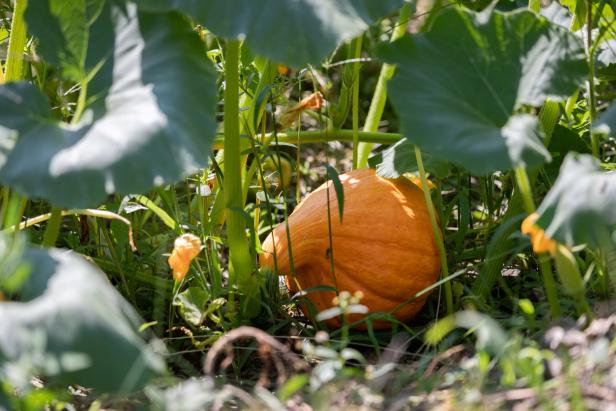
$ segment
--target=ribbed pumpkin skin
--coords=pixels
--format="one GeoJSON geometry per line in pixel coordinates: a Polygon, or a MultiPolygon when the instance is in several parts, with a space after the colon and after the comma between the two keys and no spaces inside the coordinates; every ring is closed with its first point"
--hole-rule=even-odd
{"type": "MultiPolygon", "coordinates": [[[[393,180],[381,178],[371,169],[360,169],[340,176],[344,191],[344,208],[342,225],[339,220],[337,199],[332,182],[329,189],[333,250],[336,284],[331,273],[328,227],[326,184],[322,185],[303,200],[289,217],[289,225],[295,273],[295,279],[291,278],[285,225],[281,224],[267,237],[262,246],[261,265],[273,268],[274,264],[273,252],[276,244],[278,273],[286,276],[286,284],[292,292],[320,285],[336,286],[339,291],[362,291],[364,296],[361,301],[371,311],[390,311],[436,281],[440,270],[439,258],[422,190],[405,178],[393,180]]],[[[307,296],[319,311],[332,307],[334,292],[312,292],[307,296]]],[[[395,315],[400,321],[407,321],[415,315],[425,302],[425,296],[403,307],[395,315]]],[[[329,326],[339,327],[341,322],[339,317],[326,322],[329,326]]],[[[374,322],[376,328],[388,327],[388,322],[374,322]]],[[[351,316],[353,322],[360,316],[351,316]]]]}

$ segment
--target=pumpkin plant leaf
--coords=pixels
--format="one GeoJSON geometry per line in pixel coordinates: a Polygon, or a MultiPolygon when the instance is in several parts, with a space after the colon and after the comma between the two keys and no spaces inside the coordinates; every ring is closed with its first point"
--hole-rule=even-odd
{"type": "MultiPolygon", "coordinates": [[[[404,137],[403,139],[379,153],[369,158],[368,162],[371,168],[375,168],[378,175],[385,178],[398,178],[407,173],[417,172],[418,170],[414,149],[414,145],[404,137]]],[[[451,168],[450,164],[435,157],[427,153],[422,153],[423,160],[425,169],[431,172],[436,176],[443,179],[449,172],[451,168]]]]}
{"type": "Polygon", "coordinates": [[[606,242],[616,243],[613,234],[616,229],[616,209],[613,205],[616,201],[616,173],[603,171],[599,163],[593,156],[585,154],[570,153],[565,158],[558,177],[536,212],[540,215],[535,223],[545,230],[545,235],[569,246],[586,243],[595,246],[607,246],[606,242]]]}
{"type": "Polygon", "coordinates": [[[299,66],[308,63],[320,63],[341,42],[352,38],[360,34],[376,21],[402,7],[404,0],[340,0],[333,2],[329,0],[303,0],[291,1],[269,0],[230,0],[220,1],[206,0],[202,1],[184,0],[140,0],[139,6],[145,10],[159,11],[172,9],[184,12],[218,36],[229,38],[245,38],[248,45],[251,50],[272,60],[292,66],[299,66]]]}
{"type": "Polygon", "coordinates": [[[11,83],[0,88],[0,181],[31,197],[42,197],[59,206],[81,208],[97,205],[109,193],[134,193],[145,192],[154,186],[175,181],[207,165],[208,153],[215,131],[216,90],[214,73],[209,62],[203,56],[203,44],[182,17],[174,13],[156,14],[138,13],[135,4],[106,3],[89,28],[88,55],[108,56],[99,61],[95,75],[87,83],[88,106],[77,125],[55,121],[45,96],[33,86],[25,83],[11,83]]]}
{"type": "Polygon", "coordinates": [[[97,64],[105,58],[106,48],[92,49],[87,48],[92,26],[97,20],[105,5],[105,0],[47,0],[32,3],[26,8],[25,17],[29,31],[32,35],[42,40],[37,47],[37,51],[47,62],[60,67],[64,75],[67,79],[79,82],[85,78],[90,70],[94,69],[97,64]]]}
{"type": "Polygon", "coordinates": [[[406,36],[391,44],[382,45],[378,53],[383,60],[397,64],[397,74],[390,82],[389,87],[391,100],[401,119],[402,132],[410,141],[428,153],[464,167],[475,174],[484,174],[517,166],[537,165],[551,158],[543,145],[541,128],[536,117],[525,113],[525,107],[542,105],[547,98],[556,101],[563,101],[584,81],[587,71],[582,41],[566,30],[529,11],[476,13],[464,9],[450,8],[443,12],[435,21],[429,32],[406,36]]]}
{"type": "Polygon", "coordinates": [[[172,304],[177,307],[182,318],[190,324],[196,327],[200,326],[205,318],[206,307],[210,299],[209,293],[201,287],[190,287],[177,295],[172,304]]]}
{"type": "MultiPolygon", "coordinates": [[[[0,302],[0,379],[6,379],[16,387],[27,387],[32,375],[44,376],[50,386],[64,386],[77,383],[106,393],[127,393],[142,389],[151,379],[164,373],[165,368],[163,359],[137,332],[142,321],[129,303],[111,286],[103,273],[96,267],[74,253],[58,250],[26,249],[23,260],[30,266],[29,280],[21,287],[18,301],[0,302]]],[[[5,238],[0,238],[0,243],[5,242],[5,238]]]]}
{"type": "Polygon", "coordinates": [[[338,204],[340,222],[342,223],[343,218],[344,204],[344,189],[340,180],[338,172],[332,166],[328,164],[326,167],[327,173],[328,178],[332,181],[336,195],[338,204]]]}

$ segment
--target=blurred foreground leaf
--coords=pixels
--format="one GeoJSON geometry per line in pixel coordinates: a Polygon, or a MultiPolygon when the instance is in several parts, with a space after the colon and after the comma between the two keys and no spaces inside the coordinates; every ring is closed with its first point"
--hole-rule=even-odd
{"type": "Polygon", "coordinates": [[[187,0],[140,0],[139,6],[147,10],[165,10],[174,9],[184,12],[218,36],[229,38],[245,38],[249,47],[257,53],[279,62],[298,67],[307,63],[319,63],[331,53],[339,43],[357,36],[381,18],[402,7],[404,0],[336,0],[301,0],[291,1],[269,0],[229,0],[219,1],[205,0],[201,1],[187,0]]]}
{"type": "Polygon", "coordinates": [[[18,301],[0,302],[0,379],[7,379],[16,387],[22,388],[29,385],[30,378],[35,375],[44,377],[49,385],[79,384],[100,392],[125,393],[141,389],[154,377],[164,373],[165,368],[163,359],[151,346],[147,345],[137,330],[142,322],[133,308],[109,283],[106,277],[98,268],[72,252],[58,250],[27,249],[23,258],[30,268],[29,278],[21,287],[18,301]]]}
{"type": "Polygon", "coordinates": [[[592,155],[571,153],[566,156],[557,179],[538,209],[539,217],[536,223],[545,230],[547,236],[569,246],[586,243],[596,246],[603,246],[616,242],[613,235],[616,228],[616,173],[602,170],[599,163],[592,155]]]}
{"type": "Polygon", "coordinates": [[[46,57],[59,64],[80,82],[82,93],[87,92],[87,107],[77,124],[58,122],[54,117],[44,95],[32,85],[25,83],[11,83],[0,88],[0,181],[31,197],[43,197],[56,205],[71,208],[83,208],[96,205],[111,193],[138,193],[147,191],[154,186],[176,181],[207,165],[208,153],[215,129],[216,86],[212,67],[204,56],[204,48],[198,37],[182,17],[174,13],[160,14],[138,13],[135,4],[106,2],[101,11],[93,16],[94,22],[85,28],[80,20],[89,16],[40,11],[58,2],[44,1],[30,3],[29,26],[35,26],[46,57]],[[73,58],[76,46],[64,44],[62,35],[69,36],[74,25],[87,29],[88,42],[85,54],[73,58]]]}

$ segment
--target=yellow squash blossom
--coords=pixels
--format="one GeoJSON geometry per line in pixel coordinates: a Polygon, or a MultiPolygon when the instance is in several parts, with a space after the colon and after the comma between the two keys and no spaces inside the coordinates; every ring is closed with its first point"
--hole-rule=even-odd
{"type": "Polygon", "coordinates": [[[174,248],[171,255],[168,259],[168,262],[173,271],[173,276],[176,281],[181,281],[187,273],[189,269],[192,258],[193,259],[198,255],[202,247],[201,239],[193,234],[184,234],[176,239],[174,243],[174,248]]]}
{"type": "Polygon", "coordinates": [[[532,213],[522,222],[521,229],[522,232],[530,237],[533,250],[536,254],[548,252],[552,255],[556,254],[557,246],[557,242],[546,235],[544,230],[535,224],[539,216],[537,213],[532,213]]]}

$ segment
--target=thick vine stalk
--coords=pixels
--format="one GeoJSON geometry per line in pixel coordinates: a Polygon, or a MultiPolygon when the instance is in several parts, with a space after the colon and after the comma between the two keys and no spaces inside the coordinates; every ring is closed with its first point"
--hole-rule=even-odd
{"type": "Polygon", "coordinates": [[[8,48],[6,66],[6,72],[4,73],[5,81],[8,82],[18,81],[22,79],[24,55],[24,50],[26,43],[26,39],[27,35],[25,22],[23,17],[25,9],[27,6],[27,0],[16,0],[13,13],[11,27],[11,31],[8,48]]]}
{"type": "MultiPolygon", "coordinates": [[[[23,79],[23,72],[24,50],[27,38],[26,25],[23,17],[27,4],[27,0],[15,0],[11,26],[11,30],[6,60],[4,77],[3,81],[10,82],[18,81],[23,79]]],[[[26,198],[16,193],[6,192],[7,203],[5,207],[6,211],[4,214],[4,227],[15,225],[20,221],[26,206],[26,198]]]]}
{"type": "Polygon", "coordinates": [[[250,252],[249,245],[246,235],[246,225],[243,213],[242,179],[241,170],[241,148],[239,118],[239,64],[240,40],[228,40],[225,56],[224,124],[224,173],[223,188],[227,226],[227,234],[230,257],[230,282],[238,287],[238,291],[246,297],[241,306],[246,316],[257,315],[260,305],[257,297],[259,289],[256,285],[256,278],[253,274],[255,269],[255,265],[250,252]]]}
{"type": "MultiPolygon", "coordinates": [[[[363,129],[366,132],[376,132],[383,113],[387,97],[387,83],[392,77],[395,71],[395,65],[385,63],[382,67],[378,78],[377,83],[365,122],[363,129]]],[[[407,24],[411,14],[411,6],[407,2],[402,8],[400,12],[399,18],[392,33],[390,41],[392,42],[405,35],[407,24]]],[[[368,158],[373,146],[373,142],[363,142],[358,145],[358,156],[357,167],[362,168],[367,166],[368,158]]]]}

